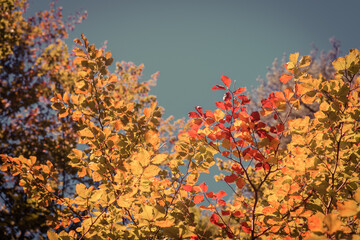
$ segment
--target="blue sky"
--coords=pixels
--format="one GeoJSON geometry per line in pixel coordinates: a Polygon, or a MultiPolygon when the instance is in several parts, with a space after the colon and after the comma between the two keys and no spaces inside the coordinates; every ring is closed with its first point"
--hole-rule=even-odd
{"type": "MultiPolygon", "coordinates": [[[[266,67],[271,65],[274,59],[299,51],[301,56],[309,54],[314,43],[320,50],[330,50],[329,38],[335,37],[342,42],[342,54],[346,54],[349,48],[360,48],[359,13],[360,1],[310,0],[299,1],[279,0],[274,1],[264,0],[249,1],[241,0],[178,0],[100,0],[58,0],[57,6],[62,6],[65,17],[80,11],[88,10],[88,18],[74,29],[67,42],[70,48],[74,45],[72,40],[84,33],[90,41],[100,48],[107,39],[107,46],[116,61],[123,60],[145,65],[144,80],[148,79],[152,73],[159,71],[158,85],[152,89],[151,93],[157,96],[160,105],[164,107],[166,116],[173,115],[177,118],[187,117],[187,113],[194,110],[194,106],[199,105],[207,109],[214,109],[215,103],[223,96],[210,90],[213,85],[220,83],[220,75],[226,75],[237,82],[237,86],[257,87],[256,77],[265,77],[266,67]]],[[[29,14],[39,10],[48,9],[49,0],[29,0],[30,4],[29,14]]],[[[209,190],[216,191],[224,188],[218,184],[209,190]]],[[[204,175],[201,179],[208,178],[204,175]]]]}
{"type": "MultiPolygon", "coordinates": [[[[284,53],[288,54],[297,51],[302,55],[309,54],[313,42],[319,49],[330,50],[329,38],[334,36],[341,41],[343,55],[350,48],[360,48],[360,31],[358,31],[358,12],[360,1],[307,0],[303,1],[265,0],[250,1],[234,0],[183,0],[179,1],[171,0],[118,0],[58,0],[57,5],[63,7],[64,17],[86,9],[89,17],[71,33],[68,41],[69,47],[73,46],[73,39],[84,33],[93,44],[100,48],[106,39],[108,47],[116,61],[126,60],[145,64],[144,81],[153,73],[160,70],[158,85],[150,92],[158,97],[159,104],[165,108],[165,114],[179,118],[183,117],[197,105],[213,109],[215,101],[222,97],[209,90],[213,85],[219,83],[221,74],[237,80],[237,86],[257,86],[257,76],[264,77],[274,58],[281,58],[284,53]]],[[[30,0],[29,14],[35,11],[48,8],[50,0],[30,0]]]]}

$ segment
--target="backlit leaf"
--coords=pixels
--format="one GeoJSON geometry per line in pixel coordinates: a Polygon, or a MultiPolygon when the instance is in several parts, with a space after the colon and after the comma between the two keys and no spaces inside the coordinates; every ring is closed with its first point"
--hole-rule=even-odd
{"type": "Polygon", "coordinates": [[[297,53],[290,54],[289,59],[295,66],[296,64],[299,56],[299,52],[295,52],[297,53]]]}
{"type": "Polygon", "coordinates": [[[200,188],[201,188],[203,192],[206,192],[208,188],[208,186],[203,182],[204,183],[200,184],[200,188]]]}
{"type": "Polygon", "coordinates": [[[173,221],[169,219],[167,219],[160,221],[156,221],[154,224],[157,226],[161,227],[166,228],[170,227],[174,225],[174,221],[173,221]]]}
{"type": "Polygon", "coordinates": [[[226,87],[229,87],[231,84],[231,79],[224,75],[222,75],[221,78],[222,81],[226,87]]]}
{"type": "Polygon", "coordinates": [[[48,230],[47,233],[47,237],[48,235],[49,240],[58,240],[59,239],[57,234],[53,231],[52,230],[48,230]]]}
{"type": "Polygon", "coordinates": [[[190,185],[184,185],[182,186],[183,190],[184,190],[188,192],[192,191],[192,186],[190,185]]]}
{"type": "Polygon", "coordinates": [[[199,203],[203,201],[204,200],[204,196],[201,194],[195,196],[193,201],[195,202],[193,203],[199,203]]]}
{"type": "Polygon", "coordinates": [[[218,90],[226,90],[226,88],[224,86],[220,85],[216,85],[212,87],[212,89],[213,91],[218,90]]]}
{"type": "Polygon", "coordinates": [[[217,198],[220,199],[228,194],[224,191],[222,190],[220,190],[217,194],[217,198]]]}
{"type": "Polygon", "coordinates": [[[237,95],[242,93],[245,92],[246,88],[244,87],[240,87],[232,93],[235,95],[237,95]]]}
{"type": "Polygon", "coordinates": [[[352,200],[348,200],[343,203],[339,203],[338,206],[338,210],[341,216],[344,217],[350,217],[355,215],[359,212],[358,209],[358,204],[357,202],[352,200]]]}
{"type": "Polygon", "coordinates": [[[293,76],[292,75],[284,74],[280,77],[280,81],[285,84],[290,80],[291,80],[293,76]]]}

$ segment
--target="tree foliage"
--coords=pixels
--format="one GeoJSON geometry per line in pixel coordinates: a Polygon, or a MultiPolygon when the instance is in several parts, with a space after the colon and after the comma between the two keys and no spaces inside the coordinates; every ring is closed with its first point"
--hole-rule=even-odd
{"type": "MultiPolygon", "coordinates": [[[[348,55],[334,58],[332,74],[311,74],[311,57],[291,54],[281,75],[276,78],[281,87],[260,99],[258,111],[248,107],[252,100],[246,96],[244,87],[234,88],[231,79],[225,75],[211,90],[225,92],[222,101],[215,102],[218,109],[211,111],[198,106],[189,115],[191,121],[187,124],[162,117],[163,110],[149,93],[150,86],[156,81],[157,73],[149,81],[139,82],[144,66],[123,62],[117,63],[113,74],[107,69],[114,62],[110,52],[91,44],[82,34],[80,39],[75,39],[76,47],[71,58],[53,45],[32,63],[30,58],[16,58],[16,50],[11,50],[12,45],[2,47],[2,60],[10,66],[19,67],[8,63],[14,60],[25,61],[24,68],[40,67],[33,81],[15,84],[28,79],[28,72],[17,68],[13,73],[3,67],[7,89],[1,89],[2,105],[2,139],[9,139],[0,156],[2,180],[16,187],[16,193],[5,193],[13,198],[20,197],[35,211],[44,217],[37,222],[47,225],[47,238],[53,239],[360,239],[359,225],[360,207],[359,173],[360,137],[360,96],[360,57],[358,49],[351,49],[348,55]],[[220,175],[215,178],[228,184],[228,188],[212,193],[207,183],[198,181],[200,174],[207,173],[212,166],[219,168],[220,175]],[[317,105],[310,116],[298,116],[293,114],[306,106],[317,105]],[[16,86],[35,93],[16,95],[16,86]],[[45,78],[48,84],[30,85],[45,78]],[[26,121],[12,121],[23,117],[26,121]],[[75,186],[73,190],[67,188],[71,185],[75,186]]],[[[23,230],[14,226],[3,229],[13,231],[13,239],[23,230]]],[[[4,213],[16,212],[15,204],[7,204],[4,213]]],[[[14,37],[5,35],[6,41],[11,41],[14,37]]],[[[28,231],[38,231],[35,226],[28,231]]]]}
{"type": "MultiPolygon", "coordinates": [[[[67,164],[66,157],[71,149],[77,143],[71,121],[57,119],[56,113],[51,108],[50,96],[56,91],[63,91],[70,88],[69,79],[73,78],[76,70],[69,60],[69,54],[64,40],[67,36],[67,31],[72,28],[74,24],[81,21],[86,15],[79,15],[74,18],[74,22],[65,23],[62,19],[61,9],[55,9],[52,4],[50,10],[37,13],[35,17],[25,18],[24,15],[27,8],[27,1],[19,0],[6,0],[0,2],[1,15],[0,20],[0,120],[0,153],[15,156],[23,155],[25,157],[36,156],[38,160],[43,163],[50,162],[58,169],[60,182],[52,181],[57,194],[62,195],[67,191],[71,191],[70,179],[76,178],[74,170],[67,164]]],[[[27,197],[19,185],[19,176],[10,175],[5,171],[1,171],[0,178],[1,213],[0,218],[0,238],[4,239],[27,238],[33,239],[40,233],[46,233],[48,228],[45,216],[53,212],[53,205],[46,209],[38,206],[36,202],[27,197]]]]}

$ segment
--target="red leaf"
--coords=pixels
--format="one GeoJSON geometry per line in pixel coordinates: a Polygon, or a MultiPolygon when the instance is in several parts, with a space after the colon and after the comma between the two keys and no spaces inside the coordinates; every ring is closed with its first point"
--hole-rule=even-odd
{"type": "Polygon", "coordinates": [[[231,100],[231,94],[228,92],[226,92],[223,97],[223,101],[226,102],[231,100]]]}
{"type": "Polygon", "coordinates": [[[243,171],[240,165],[236,164],[233,164],[231,168],[231,169],[240,175],[244,174],[243,173],[243,171]]]}
{"type": "Polygon", "coordinates": [[[283,124],[281,123],[279,123],[276,127],[278,133],[279,133],[283,132],[285,128],[283,124]]]}
{"type": "Polygon", "coordinates": [[[228,151],[223,151],[221,154],[226,157],[228,157],[230,154],[230,152],[228,151]]]}
{"type": "Polygon", "coordinates": [[[188,192],[192,191],[192,186],[190,185],[184,185],[182,186],[183,190],[184,190],[188,192]]]}
{"type": "Polygon", "coordinates": [[[226,122],[230,122],[232,120],[232,116],[228,114],[227,114],[225,118],[226,122]]]}
{"type": "Polygon", "coordinates": [[[217,195],[212,192],[208,192],[207,194],[206,192],[206,196],[209,198],[210,198],[214,199],[217,198],[217,195]]]}
{"type": "Polygon", "coordinates": [[[219,199],[218,204],[223,206],[227,204],[226,203],[224,200],[220,200],[219,199]]]}
{"type": "Polygon", "coordinates": [[[243,178],[239,178],[236,182],[237,187],[240,189],[242,189],[244,187],[245,183],[244,179],[243,178]]]}
{"type": "Polygon", "coordinates": [[[202,195],[197,195],[195,196],[193,201],[195,202],[193,203],[199,203],[203,201],[204,200],[204,196],[202,195]]]}
{"type": "Polygon", "coordinates": [[[234,234],[231,232],[227,230],[226,229],[226,233],[228,237],[228,238],[233,239],[234,238],[234,234]]]}
{"type": "Polygon", "coordinates": [[[224,110],[226,110],[225,104],[222,102],[216,102],[216,106],[224,110]]]}
{"type": "Polygon", "coordinates": [[[251,233],[251,229],[247,223],[246,222],[242,222],[241,226],[242,224],[242,230],[246,233],[251,233]]]}
{"type": "Polygon", "coordinates": [[[260,116],[259,112],[255,111],[257,112],[253,112],[250,116],[250,118],[252,122],[256,122],[260,120],[260,116]]]}
{"type": "Polygon", "coordinates": [[[215,118],[214,115],[214,114],[211,110],[207,110],[205,113],[205,117],[208,118],[213,118],[211,119],[215,118]]]}
{"type": "Polygon", "coordinates": [[[226,87],[229,87],[231,84],[231,78],[230,80],[227,76],[223,75],[221,77],[222,82],[224,83],[226,87]]]}
{"type": "Polygon", "coordinates": [[[235,95],[237,95],[242,93],[245,92],[246,88],[244,87],[240,87],[235,91],[232,93],[235,95]]]}
{"type": "Polygon", "coordinates": [[[219,216],[215,213],[213,213],[210,218],[210,222],[216,225],[217,225],[219,218],[219,216]]]}
{"type": "Polygon", "coordinates": [[[187,132],[190,137],[195,138],[198,136],[197,133],[198,132],[194,130],[190,130],[187,132]]]}
{"type": "Polygon", "coordinates": [[[241,217],[245,215],[239,211],[235,211],[232,215],[236,217],[241,217]]]}
{"type": "Polygon", "coordinates": [[[224,86],[220,85],[216,85],[212,87],[212,89],[213,91],[218,90],[226,90],[226,88],[224,86]]]}
{"type": "Polygon", "coordinates": [[[271,102],[267,99],[262,99],[261,102],[263,107],[266,108],[272,108],[272,106],[271,102]]]}
{"type": "Polygon", "coordinates": [[[224,182],[230,183],[234,182],[238,177],[238,175],[234,174],[229,175],[225,176],[224,180],[226,181],[224,182]]]}
{"type": "Polygon", "coordinates": [[[262,169],[263,165],[262,163],[257,163],[255,166],[255,170],[259,170],[262,169]]]}
{"type": "Polygon", "coordinates": [[[224,228],[226,226],[222,223],[218,223],[219,219],[219,216],[215,213],[214,212],[210,218],[210,222],[217,226],[222,227],[220,228],[224,228]]]}
{"type": "Polygon", "coordinates": [[[264,129],[266,126],[266,124],[262,122],[260,122],[255,125],[255,129],[264,129]]]}
{"type": "Polygon", "coordinates": [[[264,156],[259,152],[256,152],[256,154],[254,156],[255,159],[259,161],[263,161],[264,160],[264,156]]]}
{"type": "Polygon", "coordinates": [[[203,192],[206,192],[208,188],[208,186],[203,182],[204,183],[200,184],[200,188],[201,188],[203,192]]]}
{"type": "Polygon", "coordinates": [[[203,108],[200,106],[196,106],[195,108],[198,113],[202,116],[203,116],[203,108]]]}
{"type": "Polygon", "coordinates": [[[244,105],[249,103],[250,101],[250,99],[246,98],[248,97],[244,95],[241,95],[237,96],[240,101],[241,99],[241,105],[244,105]]]}
{"type": "Polygon", "coordinates": [[[221,214],[225,216],[230,215],[230,211],[223,211],[222,209],[221,213],[223,213],[221,214]]]}
{"type": "Polygon", "coordinates": [[[285,84],[290,80],[291,80],[293,76],[292,75],[284,74],[280,77],[280,81],[284,83],[285,84]]]}
{"type": "Polygon", "coordinates": [[[190,118],[200,118],[200,115],[198,113],[194,112],[189,112],[188,115],[190,118]]]}
{"type": "Polygon", "coordinates": [[[270,169],[270,165],[267,163],[263,163],[264,170],[269,171],[270,169]]]}
{"type": "Polygon", "coordinates": [[[217,194],[217,198],[220,199],[228,194],[222,190],[218,192],[220,193],[217,194]]]}

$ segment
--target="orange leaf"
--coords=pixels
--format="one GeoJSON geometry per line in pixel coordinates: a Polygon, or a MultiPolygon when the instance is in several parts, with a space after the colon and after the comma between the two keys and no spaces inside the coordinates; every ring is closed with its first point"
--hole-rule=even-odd
{"type": "Polygon", "coordinates": [[[218,194],[217,195],[218,200],[219,199],[227,195],[227,193],[221,190],[221,192],[220,190],[218,194]]]}
{"type": "Polygon", "coordinates": [[[221,77],[222,82],[224,83],[226,87],[229,87],[231,85],[231,81],[227,76],[223,75],[221,77]]]}
{"type": "Polygon", "coordinates": [[[204,200],[204,196],[202,195],[197,195],[195,196],[193,201],[195,202],[193,203],[199,203],[203,201],[204,200]]]}
{"type": "Polygon", "coordinates": [[[174,225],[174,222],[168,219],[161,221],[156,221],[155,224],[157,226],[165,228],[170,227],[174,225]]]}
{"type": "Polygon", "coordinates": [[[184,190],[188,192],[192,191],[192,186],[190,185],[184,185],[182,186],[183,190],[184,190]]]}
{"type": "Polygon", "coordinates": [[[262,211],[265,215],[269,215],[275,212],[277,210],[275,208],[268,206],[269,207],[265,207],[262,211]]]}
{"type": "Polygon", "coordinates": [[[292,75],[284,74],[280,77],[280,81],[284,83],[285,84],[290,80],[291,80],[293,76],[292,75]]]}
{"type": "Polygon", "coordinates": [[[208,188],[208,186],[203,182],[204,183],[200,184],[200,188],[201,188],[203,192],[206,192],[208,188]]]}

